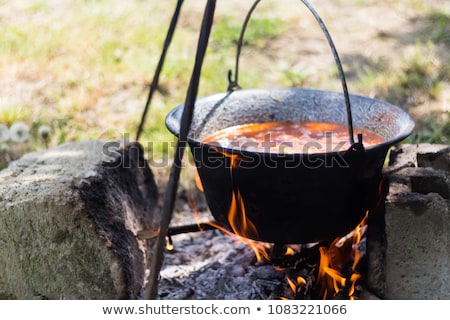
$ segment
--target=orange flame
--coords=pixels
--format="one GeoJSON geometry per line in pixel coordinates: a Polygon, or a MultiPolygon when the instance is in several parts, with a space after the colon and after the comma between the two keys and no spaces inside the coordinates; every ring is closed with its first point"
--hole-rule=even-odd
{"type": "Polygon", "coordinates": [[[171,238],[169,237],[167,237],[166,246],[167,251],[172,251],[174,248],[174,246],[171,238]]]}
{"type": "Polygon", "coordinates": [[[233,192],[232,197],[228,218],[231,227],[234,233],[239,236],[239,238],[250,246],[255,253],[258,262],[262,262],[263,258],[269,259],[269,256],[266,249],[263,244],[247,239],[248,238],[258,237],[258,234],[256,228],[252,222],[248,220],[245,214],[245,209],[243,201],[238,189],[237,192],[233,192]]]}
{"type": "MultiPolygon", "coordinates": [[[[260,262],[264,259],[269,260],[269,256],[267,244],[252,240],[252,238],[259,238],[257,229],[253,222],[247,217],[244,202],[239,189],[237,188],[233,188],[230,206],[227,217],[234,234],[237,235],[238,239],[246,243],[255,253],[258,262],[260,262]]],[[[226,154],[230,159],[230,174],[232,180],[233,178],[233,170],[238,167],[240,159],[237,154],[226,154]]]]}
{"type": "Polygon", "coordinates": [[[252,240],[236,234],[213,222],[209,222],[209,224],[225,233],[231,236],[238,241],[244,243],[252,249],[258,262],[262,262],[264,260],[269,261],[270,258],[269,253],[269,244],[252,240]]]}
{"type": "Polygon", "coordinates": [[[288,284],[294,295],[294,298],[299,290],[299,288],[300,288],[307,285],[307,281],[301,276],[297,276],[295,280],[295,281],[288,278],[287,279],[288,284]]]}
{"type": "MultiPolygon", "coordinates": [[[[247,221],[245,217],[245,212],[243,202],[239,192],[236,198],[235,193],[232,194],[232,199],[229,212],[229,217],[234,214],[236,218],[228,218],[235,221],[232,225],[230,221],[230,224],[233,229],[233,233],[223,227],[213,222],[208,222],[208,224],[225,233],[232,236],[239,241],[243,242],[251,248],[254,252],[258,262],[262,262],[264,258],[267,262],[269,259],[269,245],[265,243],[259,242],[246,238],[246,228],[242,228],[243,230],[239,231],[241,228],[237,227],[242,223],[239,219],[244,219],[244,223],[247,223],[247,229],[256,231],[256,229],[252,223],[247,221]]],[[[199,229],[201,231],[203,230],[201,226],[201,217],[196,205],[194,196],[192,192],[188,192],[188,201],[199,229]]],[[[199,189],[202,185],[197,173],[198,182],[197,186],[199,189]]],[[[168,248],[173,249],[173,245],[168,243],[168,248]]]]}
{"type": "Polygon", "coordinates": [[[301,276],[298,276],[297,279],[297,283],[302,285],[306,285],[307,283],[305,279],[301,276]]]}
{"type": "Polygon", "coordinates": [[[361,257],[359,245],[366,231],[368,212],[365,217],[357,226],[354,230],[344,237],[336,239],[328,248],[323,247],[319,248],[320,252],[320,262],[318,274],[318,280],[321,287],[321,292],[324,299],[333,297],[341,291],[345,291],[350,299],[355,299],[356,283],[362,276],[356,270],[361,257]],[[351,262],[351,274],[346,277],[339,271],[351,262]]]}
{"type": "Polygon", "coordinates": [[[203,183],[202,185],[201,179],[199,175],[198,170],[195,170],[195,183],[197,187],[200,190],[198,191],[204,192],[203,183]]]}
{"type": "MultiPolygon", "coordinates": [[[[233,187],[232,193],[232,197],[228,214],[228,220],[230,225],[233,230],[237,235],[245,237],[252,238],[258,237],[258,233],[255,226],[247,217],[245,211],[245,206],[239,188],[233,187]]],[[[234,169],[238,167],[240,160],[238,156],[232,154],[228,155],[231,161],[230,170],[231,179],[233,180],[233,173],[234,169]]]]}
{"type": "Polygon", "coordinates": [[[287,278],[287,281],[290,287],[294,294],[295,295],[297,291],[297,284],[293,281],[291,279],[287,278]]]}
{"type": "Polygon", "coordinates": [[[366,213],[366,215],[359,225],[354,229],[353,234],[354,234],[353,239],[353,243],[352,247],[354,254],[352,268],[352,270],[356,272],[356,268],[361,258],[361,253],[359,248],[359,244],[365,234],[366,228],[367,230],[367,225],[368,213],[366,213]]]}
{"type": "Polygon", "coordinates": [[[321,284],[323,288],[323,298],[326,299],[330,289],[334,289],[334,293],[339,292],[341,288],[345,286],[347,280],[339,272],[331,267],[332,260],[330,260],[329,251],[326,247],[319,247],[320,255],[320,262],[318,274],[318,280],[321,284]]]}
{"type": "Polygon", "coordinates": [[[354,300],[355,298],[355,291],[356,281],[361,278],[361,275],[358,273],[353,273],[350,278],[351,285],[350,289],[348,293],[350,300],[354,300]]]}
{"type": "Polygon", "coordinates": [[[285,252],[284,255],[289,256],[291,256],[295,254],[295,250],[293,248],[289,247],[287,247],[285,252]]]}
{"type": "Polygon", "coordinates": [[[229,212],[228,218],[230,225],[235,233],[240,236],[251,238],[258,237],[258,233],[255,226],[247,217],[245,213],[245,207],[239,190],[233,191],[229,212]]]}

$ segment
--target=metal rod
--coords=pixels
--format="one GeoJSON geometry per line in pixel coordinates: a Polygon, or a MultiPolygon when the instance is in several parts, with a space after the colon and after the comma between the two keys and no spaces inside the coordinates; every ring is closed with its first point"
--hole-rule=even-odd
{"type": "MultiPolygon", "coordinates": [[[[218,229],[218,224],[213,221],[210,222],[201,223],[195,224],[170,227],[169,227],[167,232],[167,236],[171,236],[180,234],[185,233],[196,232],[200,232],[208,230],[218,229]]],[[[140,240],[144,240],[153,239],[157,238],[159,234],[159,230],[142,230],[137,232],[137,238],[140,240]]]]}
{"type": "Polygon", "coordinates": [[[231,69],[229,72],[228,76],[229,80],[228,91],[231,91],[235,89],[240,89],[240,86],[238,82],[239,70],[239,61],[241,50],[243,43],[245,32],[251,16],[254,11],[261,0],[256,0],[252,6],[247,14],[243,24],[237,46],[237,50],[235,62],[235,67],[234,80],[231,79],[231,69]]]}
{"type": "Polygon", "coordinates": [[[218,225],[215,223],[201,223],[197,224],[187,225],[171,227],[168,229],[167,236],[172,236],[180,234],[195,232],[200,232],[204,231],[217,229],[218,228],[214,225],[218,225]]]}
{"type": "Polygon", "coordinates": [[[348,125],[350,144],[352,145],[355,143],[353,135],[353,123],[349,95],[344,73],[340,59],[335,46],[331,37],[324,23],[319,15],[315,9],[311,5],[307,0],[301,0],[303,3],[309,10],[313,15],[317,21],[324,33],[328,41],[338,69],[341,81],[345,99],[346,105],[348,125]]]}
{"type": "MultiPolygon", "coordinates": [[[[338,53],[330,34],[325,24],[317,12],[307,0],[301,0],[303,3],[313,15],[321,28],[328,42],[337,66],[342,85],[346,106],[348,126],[349,140],[351,145],[355,144],[354,136],[353,123],[350,100],[347,86],[345,76],[338,53]]],[[[229,83],[228,88],[228,92],[236,88],[240,88],[238,83],[239,69],[239,59],[244,36],[245,32],[251,16],[257,5],[259,4],[260,0],[256,0],[247,14],[240,35],[239,42],[238,40],[235,68],[234,80],[232,79],[231,70],[229,71],[228,76],[229,83]]]]}
{"type": "Polygon", "coordinates": [[[142,132],[145,121],[154,93],[158,86],[159,81],[159,77],[163,67],[166,55],[172,39],[176,27],[182,4],[183,4],[183,0],[178,0],[176,8],[171,20],[167,35],[164,43],[162,52],[156,69],[154,75],[153,79],[150,85],[150,89],[141,119],[140,123],[138,127],[135,140],[138,141],[142,132]]]}
{"type": "Polygon", "coordinates": [[[194,66],[186,96],[183,112],[180,125],[180,133],[178,139],[173,163],[171,169],[165,195],[160,226],[160,232],[156,240],[153,257],[150,268],[150,272],[145,292],[145,299],[156,299],[159,274],[163,263],[164,257],[165,241],[169,225],[172,217],[182,165],[182,160],[186,144],[192,118],[200,80],[201,70],[212,26],[216,4],[216,0],[208,0],[204,13],[198,43],[194,66]]]}

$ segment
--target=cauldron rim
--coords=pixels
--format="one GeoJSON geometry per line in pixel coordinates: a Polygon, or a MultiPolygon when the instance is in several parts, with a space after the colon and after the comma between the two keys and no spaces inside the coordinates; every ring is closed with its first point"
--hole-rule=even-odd
{"type": "MultiPolygon", "coordinates": [[[[381,149],[381,150],[388,149],[408,137],[414,129],[415,125],[414,121],[408,113],[399,107],[382,100],[357,94],[348,94],[353,98],[368,99],[372,101],[381,103],[396,111],[404,117],[407,123],[403,126],[401,131],[396,135],[384,142],[364,147],[366,151],[376,150],[381,149]]],[[[256,151],[251,151],[235,148],[229,148],[214,144],[204,142],[200,139],[193,138],[189,134],[187,138],[189,143],[204,147],[208,147],[230,154],[241,154],[250,156],[254,155],[260,157],[267,155],[276,156],[299,156],[316,157],[331,156],[341,154],[347,152],[347,150],[325,152],[303,153],[283,153],[256,151]]],[[[284,91],[301,92],[311,92],[319,94],[342,94],[341,92],[326,90],[303,88],[252,88],[250,89],[241,89],[234,91],[217,93],[199,98],[196,103],[206,103],[212,101],[219,101],[233,94],[257,94],[260,92],[280,92],[284,91]]],[[[179,122],[173,121],[175,119],[180,120],[184,105],[181,104],[172,109],[167,115],[165,119],[165,123],[168,130],[175,136],[179,137],[179,122]]],[[[338,122],[328,122],[330,123],[343,124],[338,122]]],[[[344,104],[342,107],[345,108],[344,104]]]]}

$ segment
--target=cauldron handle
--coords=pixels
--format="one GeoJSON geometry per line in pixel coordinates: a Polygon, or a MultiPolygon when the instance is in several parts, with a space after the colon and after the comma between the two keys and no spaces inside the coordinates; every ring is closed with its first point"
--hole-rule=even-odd
{"type": "MultiPolygon", "coordinates": [[[[328,42],[337,66],[341,82],[346,105],[348,127],[349,139],[352,146],[355,144],[353,133],[353,124],[350,100],[347,86],[345,76],[341,62],[333,41],[325,24],[317,12],[307,0],[300,0],[308,9],[311,12],[321,28],[328,42]]],[[[238,83],[239,67],[239,58],[246,28],[252,14],[261,0],[256,0],[247,14],[243,24],[237,46],[237,51],[235,65],[234,81],[232,78],[232,71],[229,69],[228,78],[229,83],[228,87],[228,91],[231,91],[235,89],[241,89],[238,83]]],[[[358,136],[358,144],[362,144],[362,137],[358,136]]]]}

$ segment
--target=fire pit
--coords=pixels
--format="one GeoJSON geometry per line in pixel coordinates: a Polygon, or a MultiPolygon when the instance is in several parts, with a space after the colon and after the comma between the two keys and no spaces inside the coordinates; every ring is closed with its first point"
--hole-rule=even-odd
{"type": "MultiPolygon", "coordinates": [[[[239,235],[256,240],[275,243],[304,243],[331,240],[350,232],[362,219],[368,210],[373,207],[379,196],[378,189],[382,176],[381,171],[389,148],[406,137],[412,132],[414,124],[410,116],[401,109],[385,102],[357,95],[350,95],[355,132],[358,128],[371,131],[382,137],[384,142],[364,148],[364,135],[360,142],[343,151],[330,150],[323,153],[280,153],[248,151],[243,148],[231,148],[203,142],[204,138],[220,130],[240,124],[295,121],[332,123],[345,125],[347,121],[344,104],[344,95],[336,92],[294,88],[240,90],[198,99],[196,105],[188,139],[204,192],[211,212],[219,224],[239,235]]],[[[183,106],[178,106],[167,115],[166,125],[173,134],[178,135],[183,106]]]]}
{"type": "MultiPolygon", "coordinates": [[[[412,118],[400,108],[385,102],[367,97],[349,94],[340,60],[330,36],[320,17],[307,0],[301,0],[314,16],[325,34],[336,62],[342,84],[343,93],[330,91],[296,88],[241,89],[237,82],[239,53],[245,29],[251,13],[260,1],[256,0],[245,21],[238,44],[238,50],[234,81],[229,72],[229,86],[227,92],[196,99],[202,65],[213,20],[215,1],[211,0],[206,4],[194,67],[185,102],[172,110],[166,117],[166,126],[178,139],[177,145],[165,199],[160,233],[157,240],[156,252],[146,296],[155,297],[157,277],[162,263],[163,249],[173,209],[185,143],[189,144],[198,173],[198,186],[203,191],[210,211],[215,219],[213,225],[243,238],[273,245],[272,251],[278,253],[289,244],[307,245],[313,243],[329,244],[351,232],[379,204],[382,197],[383,176],[382,171],[387,153],[392,146],[406,138],[412,132],[414,125],[412,118]],[[234,126],[247,125],[263,127],[273,124],[294,125],[306,124],[324,128],[347,126],[348,132],[344,139],[348,144],[344,147],[342,141],[333,141],[337,133],[325,129],[310,136],[322,135],[325,146],[313,139],[305,144],[301,150],[296,149],[286,152],[272,148],[271,132],[263,133],[264,139],[255,143],[261,145],[266,142],[267,147],[253,149],[234,143],[219,143],[210,138],[223,130],[232,130],[234,126]],[[379,137],[369,143],[372,135],[379,137]]],[[[302,279],[293,291],[303,290],[302,279]]],[[[326,256],[328,250],[321,246],[320,254],[326,256]]],[[[329,267],[321,263],[320,274],[329,267]]]]}
{"type": "Polygon", "coordinates": [[[366,293],[365,277],[366,241],[366,218],[351,233],[330,243],[319,243],[303,245],[291,245],[281,246],[250,240],[222,230],[208,230],[199,222],[208,220],[208,211],[201,198],[191,193],[188,195],[190,208],[174,221],[169,233],[174,235],[165,257],[165,266],[162,271],[159,288],[159,299],[248,299],[252,300],[265,299],[365,299],[366,293]],[[182,223],[183,230],[187,221],[197,222],[203,232],[178,233],[178,224],[182,223]]]}

